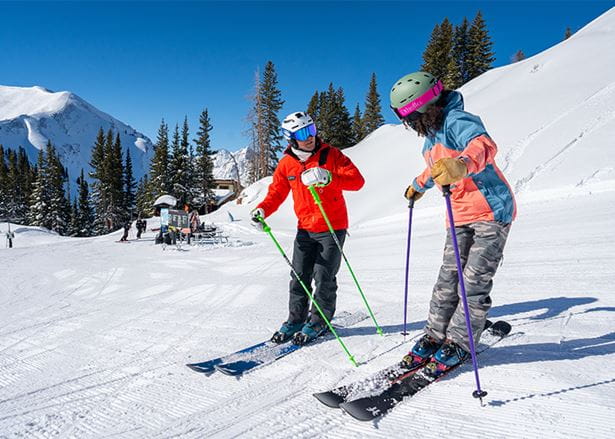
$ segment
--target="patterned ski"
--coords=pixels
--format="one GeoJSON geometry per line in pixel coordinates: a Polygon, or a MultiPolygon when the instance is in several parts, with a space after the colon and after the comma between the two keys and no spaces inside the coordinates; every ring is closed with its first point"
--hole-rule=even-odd
{"type": "MultiPolygon", "coordinates": [[[[365,395],[372,394],[379,389],[387,388],[396,382],[406,378],[424,366],[427,362],[410,367],[405,362],[400,362],[392,366],[387,367],[364,379],[347,384],[328,391],[313,394],[313,396],[326,406],[333,408],[339,408],[340,404],[347,401],[357,399],[365,395]]],[[[486,331],[493,323],[487,319],[484,329],[486,331]]]]}
{"type": "MultiPolygon", "coordinates": [[[[366,397],[347,402],[343,402],[339,406],[354,418],[363,421],[371,421],[385,414],[403,400],[404,398],[413,396],[421,390],[433,383],[443,378],[458,368],[461,364],[448,370],[436,378],[431,375],[432,367],[432,361],[426,365],[426,366],[402,379],[398,380],[389,388],[376,395],[366,397]]],[[[477,355],[485,351],[507,336],[511,330],[510,324],[504,321],[498,321],[491,326],[482,336],[477,355]]]]}

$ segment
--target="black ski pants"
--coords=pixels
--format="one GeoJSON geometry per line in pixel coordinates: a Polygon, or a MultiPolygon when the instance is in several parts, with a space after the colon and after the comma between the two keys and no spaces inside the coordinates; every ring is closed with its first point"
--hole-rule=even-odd
{"type": "MultiPolygon", "coordinates": [[[[328,319],[331,320],[335,312],[337,293],[337,285],[336,276],[340,266],[342,256],[330,232],[313,233],[299,228],[294,242],[293,257],[292,265],[328,319]],[[312,279],[315,283],[312,288],[312,279]]],[[[304,322],[308,319],[309,303],[309,297],[293,273],[291,273],[289,307],[289,316],[288,321],[292,323],[304,322]]],[[[310,322],[323,322],[322,318],[314,305],[310,315],[310,322]]],[[[346,230],[337,230],[335,233],[340,244],[342,247],[345,240],[346,230]]]]}

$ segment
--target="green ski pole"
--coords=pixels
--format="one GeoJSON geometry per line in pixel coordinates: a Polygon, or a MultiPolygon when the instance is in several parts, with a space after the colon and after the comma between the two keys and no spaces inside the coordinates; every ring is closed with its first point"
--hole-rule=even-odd
{"type": "Polygon", "coordinates": [[[291,269],[292,272],[319,313],[332,333],[341,345],[349,359],[355,367],[359,367],[355,360],[331,324],[307,287],[294,268],[291,262],[273,234],[270,227],[266,223],[263,218],[259,216],[258,219],[263,225],[263,230],[269,235],[291,269]]]}
{"type": "Polygon", "coordinates": [[[371,317],[375,324],[377,329],[377,333],[384,336],[382,329],[378,324],[374,315],[363,292],[355,275],[347,259],[340,243],[331,224],[327,215],[322,205],[322,203],[314,185],[307,186],[311,193],[323,216],[331,234],[343,258],[360,293],[364,303],[369,312],[371,317]]]}

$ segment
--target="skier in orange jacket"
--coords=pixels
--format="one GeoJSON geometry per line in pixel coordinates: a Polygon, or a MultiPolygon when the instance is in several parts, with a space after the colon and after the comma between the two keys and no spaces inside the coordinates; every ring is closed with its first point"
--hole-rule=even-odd
{"type": "MultiPolygon", "coordinates": [[[[275,171],[265,199],[252,212],[252,220],[255,227],[262,230],[262,224],[257,218],[266,218],[275,212],[292,190],[294,210],[298,220],[298,228],[293,251],[293,267],[305,285],[311,288],[312,280],[316,283],[312,293],[328,320],[332,318],[335,312],[337,293],[336,275],[341,264],[341,254],[325,221],[308,188],[312,185],[316,186],[320,197],[339,242],[343,245],[348,225],[348,216],[343,190],[359,190],[364,184],[364,179],[354,164],[340,150],[322,142],[317,135],[317,129],[311,117],[303,112],[294,112],[286,117],[282,125],[283,133],[289,144],[275,171]]],[[[295,344],[304,344],[323,334],[327,328],[319,313],[308,313],[309,299],[298,280],[291,276],[288,318],[272,337],[272,342],[281,343],[292,338],[295,344]]]]}

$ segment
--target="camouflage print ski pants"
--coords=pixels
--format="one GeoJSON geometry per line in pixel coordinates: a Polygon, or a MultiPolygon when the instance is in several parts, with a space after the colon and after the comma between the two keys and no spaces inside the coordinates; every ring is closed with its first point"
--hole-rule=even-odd
{"type": "MultiPolygon", "coordinates": [[[[292,261],[293,267],[308,288],[327,318],[331,320],[335,312],[337,293],[337,285],[336,276],[340,266],[342,256],[330,232],[315,233],[299,229],[295,238],[292,261]],[[312,289],[312,280],[316,286],[312,289]]],[[[289,306],[289,322],[305,322],[308,317],[309,305],[309,299],[305,291],[291,271],[289,306]]],[[[343,246],[347,230],[335,230],[339,243],[343,246]]],[[[314,306],[310,319],[314,322],[322,322],[322,318],[314,306]]]]}
{"type": "MultiPolygon", "coordinates": [[[[492,280],[503,256],[503,251],[511,225],[492,221],[482,221],[455,227],[463,271],[464,281],[475,344],[479,341],[492,302],[490,296],[493,284],[492,280]]],[[[438,340],[450,339],[468,351],[470,350],[463,305],[458,288],[458,278],[455,254],[449,228],[448,230],[444,251],[443,263],[433,290],[425,332],[438,340]]]]}

